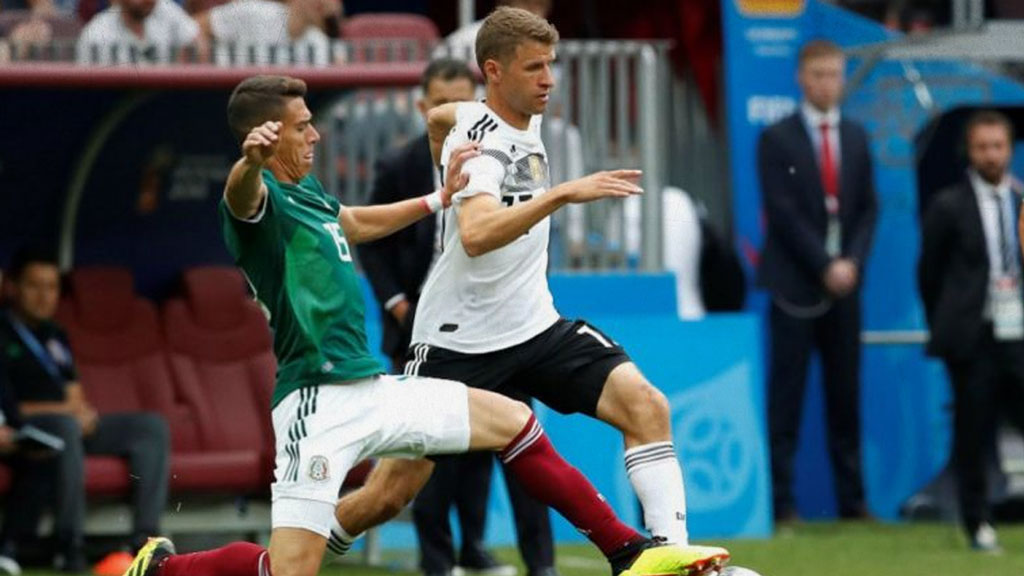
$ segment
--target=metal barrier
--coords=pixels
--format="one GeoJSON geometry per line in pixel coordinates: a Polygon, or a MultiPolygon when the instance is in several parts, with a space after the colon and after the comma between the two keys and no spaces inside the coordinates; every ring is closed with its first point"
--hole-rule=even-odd
{"type": "MultiPolygon", "coordinates": [[[[605,41],[596,42],[566,41],[558,46],[557,84],[543,124],[543,135],[548,151],[552,184],[557,184],[598,170],[631,167],[643,169],[644,196],[622,202],[607,201],[567,208],[554,216],[551,252],[551,267],[592,269],[637,268],[652,270],[662,269],[661,226],[667,215],[661,213],[661,190],[668,185],[682,186],[701,200],[712,199],[716,207],[721,206],[722,177],[720,145],[713,136],[702,107],[696,103],[696,91],[685,82],[671,77],[664,43],[605,41]]],[[[336,173],[322,165],[324,181],[345,203],[365,203],[372,185],[374,164],[384,150],[418,134],[424,128],[414,104],[419,91],[398,89],[386,91],[358,91],[336,104],[331,112],[334,123],[325,127],[334,157],[336,173]]],[[[441,47],[433,55],[447,55],[441,47]]]]}
{"type": "MultiPolygon", "coordinates": [[[[722,144],[711,130],[697,92],[687,81],[673,77],[667,59],[667,43],[623,41],[566,41],[558,46],[557,84],[543,124],[543,137],[547,145],[553,185],[602,169],[642,168],[644,194],[638,198],[569,207],[554,215],[551,254],[552,268],[600,269],[635,268],[654,270],[662,269],[662,225],[671,214],[662,214],[661,192],[665,186],[679,186],[717,212],[726,213],[722,144]]],[[[316,170],[327,188],[348,204],[365,204],[370,193],[376,160],[387,150],[423,132],[423,122],[415,105],[419,88],[369,88],[353,91],[317,114],[327,153],[319,156],[316,170]]],[[[157,67],[203,61],[224,67],[253,65],[327,69],[352,63],[400,62],[421,63],[432,56],[446,55],[446,48],[421,39],[336,41],[321,49],[310,46],[213,46],[203,55],[191,47],[140,48],[81,46],[73,56],[66,45],[46,47],[20,47],[10,50],[8,56],[17,61],[76,60],[84,64],[115,63],[140,67],[157,67]]]]}

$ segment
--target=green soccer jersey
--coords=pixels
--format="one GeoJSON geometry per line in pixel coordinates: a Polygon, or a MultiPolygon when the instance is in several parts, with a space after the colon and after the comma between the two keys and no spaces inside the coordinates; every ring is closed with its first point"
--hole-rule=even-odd
{"type": "Polygon", "coordinates": [[[268,169],[261,175],[268,191],[262,214],[249,221],[239,220],[230,214],[223,199],[219,209],[223,232],[228,249],[251,283],[258,299],[269,313],[278,368],[272,405],[276,406],[285,396],[301,387],[359,379],[384,372],[382,366],[370,353],[364,326],[364,305],[351,252],[337,218],[341,206],[336,199],[325,193],[321,184],[309,174],[296,185],[278,182],[268,169]]]}

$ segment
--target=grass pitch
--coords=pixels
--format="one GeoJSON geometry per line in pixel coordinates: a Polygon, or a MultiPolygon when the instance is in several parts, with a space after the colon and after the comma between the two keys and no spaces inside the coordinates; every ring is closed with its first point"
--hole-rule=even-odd
{"type": "MultiPolygon", "coordinates": [[[[969,551],[957,526],[949,524],[880,524],[856,523],[803,523],[768,540],[740,540],[720,542],[731,550],[734,564],[753,569],[766,576],[1024,576],[1024,526],[1001,526],[998,533],[1006,553],[997,557],[969,551]]],[[[559,546],[557,554],[558,567],[562,576],[604,576],[609,573],[607,565],[596,550],[586,545],[559,546]]],[[[385,574],[417,574],[410,567],[416,560],[413,552],[396,552],[387,554],[388,567],[373,568],[352,564],[325,567],[321,574],[325,576],[381,576],[385,574]]],[[[504,560],[519,564],[517,553],[512,547],[496,551],[504,560]]],[[[58,573],[28,570],[25,576],[58,576],[58,573]]]]}

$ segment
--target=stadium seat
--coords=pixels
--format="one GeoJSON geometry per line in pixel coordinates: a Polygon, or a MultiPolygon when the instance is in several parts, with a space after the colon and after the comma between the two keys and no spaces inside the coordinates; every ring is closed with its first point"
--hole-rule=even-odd
{"type": "Polygon", "coordinates": [[[352,44],[353,52],[352,61],[410,61],[427,59],[439,35],[436,25],[428,18],[415,14],[377,13],[367,13],[354,16],[346,20],[341,27],[341,37],[352,44]]]}
{"type": "Polygon", "coordinates": [[[274,456],[272,427],[270,421],[270,400],[276,369],[267,321],[259,305],[247,296],[245,281],[235,268],[210,266],[187,270],[183,276],[184,297],[168,300],[163,307],[163,322],[175,384],[181,397],[196,414],[200,443],[205,450],[244,451],[256,454],[259,464],[255,473],[245,477],[253,488],[267,488],[271,477],[274,456]]]}
{"type": "Polygon", "coordinates": [[[0,494],[5,494],[9,490],[11,486],[12,478],[10,471],[5,465],[0,465],[0,494]]]}
{"type": "MultiPolygon", "coordinates": [[[[126,411],[147,411],[159,413],[167,420],[172,436],[171,472],[171,491],[176,492],[251,491],[260,469],[260,453],[251,451],[207,450],[202,441],[197,417],[190,406],[177,396],[155,307],[152,303],[135,295],[132,276],[127,269],[96,267],[76,270],[69,275],[70,294],[62,303],[57,318],[67,330],[86,395],[101,414],[126,411]]],[[[87,491],[91,494],[126,494],[130,488],[127,468],[120,459],[90,457],[87,461],[87,491]]]]}

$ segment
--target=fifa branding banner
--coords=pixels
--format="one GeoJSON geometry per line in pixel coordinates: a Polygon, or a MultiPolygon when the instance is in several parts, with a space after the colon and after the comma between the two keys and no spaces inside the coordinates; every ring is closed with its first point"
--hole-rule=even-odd
{"type": "Polygon", "coordinates": [[[798,105],[799,93],[796,81],[796,64],[798,50],[806,38],[808,8],[806,0],[723,0],[723,28],[728,126],[733,197],[732,205],[738,245],[749,273],[756,269],[763,232],[759,186],[756,171],[756,143],[762,128],[791,113],[798,105]]]}

